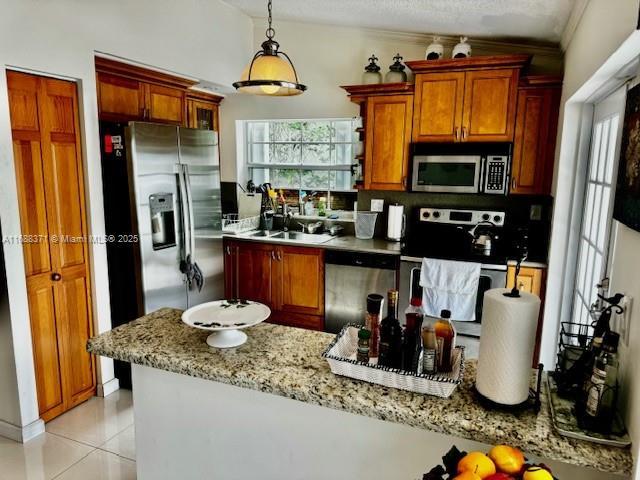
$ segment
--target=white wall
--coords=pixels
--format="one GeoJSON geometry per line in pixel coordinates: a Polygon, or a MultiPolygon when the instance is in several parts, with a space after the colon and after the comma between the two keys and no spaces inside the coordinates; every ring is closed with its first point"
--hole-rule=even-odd
{"type": "MultiPolygon", "coordinates": [[[[85,173],[90,234],[99,235],[104,233],[103,203],[100,163],[94,61],[94,51],[103,52],[181,74],[225,85],[234,81],[252,52],[252,21],[238,10],[218,0],[135,0],[87,1],[65,0],[46,1],[30,0],[0,0],[0,146],[0,214],[4,235],[18,235],[20,230],[12,150],[5,67],[17,67],[78,80],[81,99],[81,121],[84,137],[85,173]]],[[[38,418],[22,252],[20,245],[6,245],[5,252],[11,314],[11,332],[15,355],[16,371],[0,373],[17,375],[18,391],[0,390],[0,403],[19,397],[21,409],[20,418],[6,418],[8,422],[21,426],[26,425],[38,418]]],[[[105,245],[91,245],[94,317],[98,332],[111,329],[109,302],[106,254],[105,245]]],[[[112,360],[101,359],[99,371],[101,383],[106,383],[113,378],[112,360]]]]}
{"type": "MultiPolygon", "coordinates": [[[[558,134],[558,161],[556,165],[555,194],[555,213],[549,269],[549,277],[543,336],[542,359],[547,365],[554,365],[559,323],[570,310],[564,285],[572,273],[566,265],[568,239],[575,234],[581,223],[571,221],[572,209],[581,209],[581,197],[574,189],[575,178],[584,174],[585,161],[588,154],[588,143],[580,145],[579,138],[581,131],[590,129],[591,106],[585,102],[598,84],[602,84],[616,72],[616,62],[619,69],[631,58],[640,54],[640,41],[636,30],[639,6],[639,0],[589,0],[565,53],[565,69],[563,93],[563,110],[560,121],[561,129],[558,134]]],[[[621,377],[624,385],[623,402],[627,424],[633,439],[636,462],[639,456],[640,432],[640,371],[635,367],[640,349],[640,309],[636,308],[632,313],[629,348],[621,347],[621,377]]],[[[640,292],[637,275],[640,270],[640,233],[631,231],[615,222],[614,229],[617,233],[617,241],[612,254],[611,289],[615,291],[625,290],[638,299],[640,292]]],[[[640,472],[636,472],[636,478],[640,478],[640,472]]]]}
{"type": "MultiPolygon", "coordinates": [[[[380,59],[381,73],[386,73],[394,55],[399,52],[406,60],[419,60],[424,58],[426,46],[431,42],[431,37],[424,35],[414,35],[283,21],[275,18],[276,39],[291,58],[301,81],[309,90],[297,97],[282,97],[270,98],[238,94],[229,96],[225,101],[221,124],[221,156],[223,160],[222,179],[228,181],[236,181],[236,168],[235,121],[251,119],[351,117],[359,114],[359,107],[348,100],[346,92],[338,86],[359,84],[368,58],[373,52],[380,59]]],[[[471,39],[474,55],[484,55],[506,53],[535,53],[534,65],[537,70],[561,72],[561,57],[558,51],[551,49],[537,49],[529,47],[488,42],[475,42],[471,39]]],[[[254,19],[254,49],[264,40],[265,19],[254,19]]],[[[453,39],[445,39],[445,55],[450,56],[453,39]]]]}

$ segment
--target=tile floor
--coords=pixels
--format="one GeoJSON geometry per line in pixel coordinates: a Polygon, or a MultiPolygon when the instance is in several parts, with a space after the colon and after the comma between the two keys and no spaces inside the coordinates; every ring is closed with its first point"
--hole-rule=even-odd
{"type": "Polygon", "coordinates": [[[120,390],[104,398],[95,397],[46,424],[46,433],[24,444],[18,443],[0,436],[0,480],[132,480],[136,478],[132,396],[130,391],[120,390]]]}

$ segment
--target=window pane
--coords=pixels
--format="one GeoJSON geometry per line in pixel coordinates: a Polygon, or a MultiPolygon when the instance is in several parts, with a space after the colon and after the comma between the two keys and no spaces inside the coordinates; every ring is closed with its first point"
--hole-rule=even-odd
{"type": "Polygon", "coordinates": [[[270,122],[270,141],[275,142],[301,142],[301,135],[303,124],[302,122],[270,122]]]}
{"type": "Polygon", "coordinates": [[[303,164],[312,165],[330,165],[331,159],[330,144],[305,144],[302,146],[303,150],[303,154],[302,158],[303,164]]]}
{"type": "Polygon", "coordinates": [[[323,190],[329,190],[329,171],[320,171],[302,170],[302,189],[323,190]]]}
{"type": "Polygon", "coordinates": [[[270,182],[268,173],[268,169],[256,168],[250,168],[249,173],[250,177],[257,186],[264,183],[270,182]]]}
{"type": "Polygon", "coordinates": [[[600,223],[600,218],[602,207],[602,185],[595,185],[594,205],[593,218],[592,217],[591,232],[589,238],[595,246],[597,242],[598,231],[598,227],[600,223]]]}
{"type": "Polygon", "coordinates": [[[270,169],[270,182],[273,188],[299,188],[300,184],[300,174],[299,170],[270,169]]]}
{"type": "Polygon", "coordinates": [[[248,137],[250,142],[267,142],[269,139],[269,122],[249,122],[247,127],[248,129],[248,137]]]}
{"type": "Polygon", "coordinates": [[[280,143],[269,144],[271,155],[271,163],[282,164],[299,164],[301,160],[301,148],[300,144],[280,143]]]}
{"type": "Polygon", "coordinates": [[[248,163],[270,163],[270,153],[269,144],[249,144],[249,159],[248,163]]]}
{"type": "Polygon", "coordinates": [[[592,280],[591,282],[592,284],[591,290],[588,291],[586,297],[587,295],[589,305],[593,304],[597,297],[597,291],[595,286],[602,280],[602,265],[603,257],[600,253],[596,253],[594,259],[594,264],[592,280]]]}
{"type": "Polygon", "coordinates": [[[591,183],[588,183],[587,188],[587,198],[585,204],[586,208],[584,214],[583,224],[582,229],[586,238],[588,239],[591,228],[593,218],[593,214],[595,191],[595,185],[591,183]]]}
{"type": "Polygon", "coordinates": [[[595,181],[597,176],[598,162],[600,154],[601,143],[602,129],[602,124],[600,123],[596,125],[595,131],[590,158],[590,173],[589,180],[595,181]]]}
{"type": "Polygon", "coordinates": [[[302,130],[302,140],[305,142],[330,142],[333,136],[333,131],[332,122],[328,121],[315,121],[311,122],[304,122],[302,130]]]}
{"type": "Polygon", "coordinates": [[[615,152],[615,147],[617,136],[618,130],[619,116],[616,115],[612,118],[610,132],[610,139],[609,144],[612,146],[609,150],[608,155],[606,171],[605,182],[612,185],[613,177],[612,179],[614,167],[616,163],[616,159],[614,158],[615,152]]]}
{"type": "Polygon", "coordinates": [[[595,251],[593,247],[589,244],[588,248],[586,269],[585,276],[585,281],[583,286],[581,290],[586,302],[588,297],[588,293],[591,289],[593,284],[592,280],[593,276],[593,260],[595,251]]]}
{"type": "Polygon", "coordinates": [[[337,121],[333,122],[333,136],[332,141],[337,142],[346,142],[353,143],[356,139],[356,135],[355,128],[353,122],[349,120],[350,121],[337,121]]]}
{"type": "Polygon", "coordinates": [[[353,186],[352,183],[351,171],[334,171],[330,173],[330,190],[351,190],[353,186]]]}
{"type": "Polygon", "coordinates": [[[602,122],[602,136],[600,142],[600,154],[598,158],[598,167],[597,174],[596,178],[598,182],[604,182],[604,170],[605,164],[609,155],[609,128],[611,125],[611,119],[607,119],[602,122]]]}
{"type": "Polygon", "coordinates": [[[608,187],[604,187],[602,195],[602,207],[601,214],[599,219],[598,234],[597,245],[600,251],[604,251],[604,246],[606,234],[608,233],[608,226],[610,215],[609,208],[611,197],[611,188],[607,186],[608,187]]]}
{"type": "Polygon", "coordinates": [[[354,162],[353,155],[353,144],[338,144],[334,146],[333,154],[334,158],[333,163],[336,165],[350,165],[354,162]]]}
{"type": "Polygon", "coordinates": [[[578,280],[576,284],[577,288],[580,292],[584,284],[586,271],[587,257],[588,249],[587,244],[583,242],[581,246],[580,259],[578,267],[578,280]]]}

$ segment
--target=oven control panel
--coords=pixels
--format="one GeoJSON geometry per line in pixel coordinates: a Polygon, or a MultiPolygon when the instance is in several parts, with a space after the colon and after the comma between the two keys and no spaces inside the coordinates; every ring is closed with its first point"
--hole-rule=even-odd
{"type": "Polygon", "coordinates": [[[486,222],[498,226],[504,226],[505,218],[505,212],[501,211],[469,210],[461,210],[432,208],[426,207],[419,209],[419,222],[425,222],[464,225],[475,225],[482,222],[486,222]]]}

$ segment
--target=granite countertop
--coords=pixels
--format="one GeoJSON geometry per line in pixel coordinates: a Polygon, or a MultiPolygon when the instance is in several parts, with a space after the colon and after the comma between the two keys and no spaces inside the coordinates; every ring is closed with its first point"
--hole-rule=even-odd
{"type": "Polygon", "coordinates": [[[252,237],[241,234],[236,235],[232,234],[225,234],[224,237],[226,238],[244,241],[291,245],[298,246],[320,248],[335,250],[342,250],[371,253],[376,253],[396,255],[400,255],[401,251],[401,242],[392,242],[382,239],[375,238],[364,240],[351,235],[337,236],[323,243],[308,243],[298,240],[287,240],[275,239],[268,237],[252,237]]]}
{"type": "Polygon", "coordinates": [[[553,431],[546,393],[540,414],[529,412],[515,415],[484,409],[477,401],[472,387],[475,376],[475,361],[467,361],[463,382],[449,399],[443,399],[370,384],[333,375],[321,354],[335,337],[331,334],[264,323],[249,329],[247,343],[235,349],[224,350],[210,349],[205,342],[209,332],[188,327],[180,321],[181,310],[165,308],[89,340],[87,348],[91,353],[168,371],[256,390],[326,407],[490,444],[510,444],[539,457],[613,473],[629,475],[632,469],[632,457],[629,450],[604,446],[560,436],[553,431]]]}

